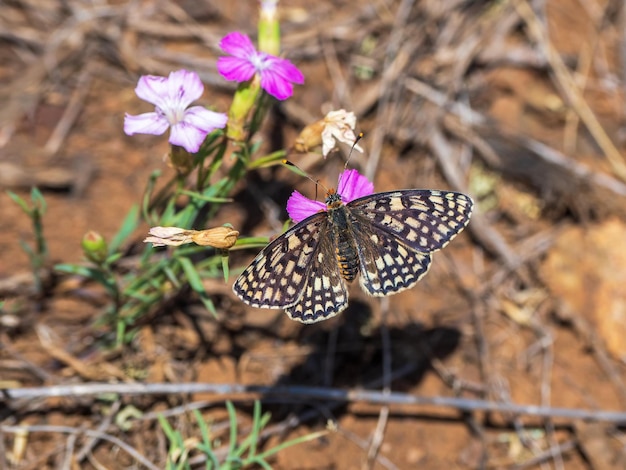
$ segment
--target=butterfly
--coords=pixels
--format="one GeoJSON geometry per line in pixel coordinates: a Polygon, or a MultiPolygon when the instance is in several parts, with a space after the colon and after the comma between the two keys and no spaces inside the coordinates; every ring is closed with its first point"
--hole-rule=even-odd
{"type": "Polygon", "coordinates": [[[283,309],[291,319],[306,323],[312,323],[333,317],[348,307],[348,284],[359,276],[359,284],[364,291],[373,296],[386,296],[413,287],[427,272],[432,262],[432,253],[443,248],[468,225],[474,203],[469,196],[457,192],[421,189],[408,189],[369,194],[346,203],[339,192],[329,189],[325,201],[325,209],[308,216],[267,245],[235,281],[233,291],[244,302],[254,307],[283,309]]]}

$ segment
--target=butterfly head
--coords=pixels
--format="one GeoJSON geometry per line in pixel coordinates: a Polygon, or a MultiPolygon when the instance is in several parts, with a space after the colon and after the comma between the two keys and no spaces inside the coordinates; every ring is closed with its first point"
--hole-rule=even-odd
{"type": "Polygon", "coordinates": [[[328,209],[333,209],[342,206],[343,202],[341,196],[334,188],[330,188],[327,192],[325,203],[328,209]]]}

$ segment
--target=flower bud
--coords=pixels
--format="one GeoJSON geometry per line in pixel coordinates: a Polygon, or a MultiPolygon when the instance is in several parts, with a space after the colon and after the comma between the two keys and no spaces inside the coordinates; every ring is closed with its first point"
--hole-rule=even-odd
{"type": "Polygon", "coordinates": [[[89,230],[83,237],[81,243],[83,250],[83,252],[87,259],[97,264],[102,264],[108,258],[108,249],[107,244],[103,237],[97,232],[89,230]]]}
{"type": "Polygon", "coordinates": [[[277,8],[278,0],[260,0],[260,8],[259,29],[258,44],[259,50],[276,56],[280,56],[280,25],[278,17],[277,8]]]}

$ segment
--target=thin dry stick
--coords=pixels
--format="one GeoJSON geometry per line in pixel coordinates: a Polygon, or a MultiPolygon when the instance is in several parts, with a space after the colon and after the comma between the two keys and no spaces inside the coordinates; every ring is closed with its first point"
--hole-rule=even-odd
{"type": "MultiPolygon", "coordinates": [[[[540,392],[542,405],[549,406],[551,393],[550,381],[552,376],[553,358],[552,348],[554,343],[552,336],[544,330],[543,326],[539,322],[534,319],[540,315],[537,311],[532,321],[532,328],[534,332],[539,338],[537,342],[537,347],[543,354],[543,360],[541,374],[540,392]]],[[[547,441],[556,454],[550,455],[554,461],[554,465],[557,470],[563,469],[563,463],[562,456],[558,451],[558,443],[555,436],[555,426],[551,419],[546,419],[545,425],[547,441]]],[[[541,449],[528,437],[529,435],[519,417],[515,417],[515,425],[520,441],[537,455],[541,454],[541,449]]],[[[535,349],[533,344],[529,349],[535,349]]]]}
{"type": "Polygon", "coordinates": [[[324,37],[321,40],[321,45],[327,68],[333,84],[333,94],[340,107],[349,109],[353,109],[353,101],[350,93],[350,89],[342,72],[335,48],[332,42],[324,37]]]}
{"type": "MultiPolygon", "coordinates": [[[[105,433],[107,429],[108,429],[121,406],[121,401],[117,399],[113,404],[109,410],[108,413],[97,428],[96,431],[101,433],[105,433]]],[[[78,463],[82,462],[85,457],[92,451],[99,441],[98,437],[93,437],[88,439],[81,449],[77,452],[75,460],[78,463]]]]}
{"type": "Polygon", "coordinates": [[[327,346],[325,359],[324,363],[324,367],[322,383],[325,386],[331,386],[333,382],[332,380],[334,371],[334,359],[336,354],[339,330],[338,328],[332,328],[328,336],[327,346]]]}
{"type": "MultiPolygon", "coordinates": [[[[610,176],[593,170],[582,164],[577,162],[558,151],[532,138],[513,134],[505,129],[497,127],[495,130],[504,137],[515,141],[529,149],[536,155],[549,163],[562,168],[569,173],[591,183],[606,189],[620,196],[626,196],[626,185],[610,176]]],[[[472,144],[472,140],[466,135],[469,131],[467,126],[471,125],[479,128],[484,128],[491,123],[484,115],[471,109],[464,104],[459,102],[450,103],[444,94],[423,82],[411,78],[405,81],[405,87],[415,93],[439,106],[444,107],[452,114],[459,116],[466,126],[460,125],[452,127],[448,126],[451,132],[465,138],[472,144]]],[[[488,161],[496,164],[500,160],[494,152],[483,153],[485,146],[475,146],[488,161]],[[493,162],[494,158],[498,159],[493,162]]]]}
{"type": "Polygon", "coordinates": [[[21,363],[20,367],[22,371],[27,371],[35,377],[43,382],[49,383],[57,381],[57,379],[54,375],[50,374],[44,369],[33,363],[17,351],[16,351],[7,334],[0,334],[0,349],[4,351],[6,355],[13,358],[21,363]]]}
{"type": "Polygon", "coordinates": [[[626,165],[622,156],[609,137],[581,93],[567,68],[549,40],[543,26],[526,0],[514,0],[513,4],[516,10],[527,26],[530,36],[542,50],[552,68],[558,85],[575,111],[580,117],[592,136],[607,158],[617,176],[626,182],[626,165]]]}
{"type": "Polygon", "coordinates": [[[73,455],[76,443],[77,434],[70,434],[67,439],[67,443],[65,447],[65,454],[63,462],[60,466],[60,470],[71,470],[72,467],[73,455]]]}
{"type": "Polygon", "coordinates": [[[379,88],[379,94],[378,107],[376,121],[376,126],[373,133],[370,154],[365,171],[365,174],[371,181],[376,172],[382,151],[383,142],[387,127],[386,118],[388,101],[391,90],[390,86],[407,64],[409,54],[400,54],[399,52],[402,48],[402,41],[406,39],[405,32],[406,26],[406,22],[416,0],[402,0],[402,1],[396,12],[392,31],[387,48],[385,56],[385,60],[382,68],[383,74],[379,88]]]}
{"type": "MultiPolygon", "coordinates": [[[[83,107],[84,101],[87,96],[89,90],[89,86],[91,82],[91,67],[88,63],[79,75],[75,89],[68,103],[63,115],[57,124],[50,137],[44,147],[45,152],[50,156],[55,155],[58,151],[70,131],[83,107]]],[[[87,56],[92,56],[88,52],[87,56]]]]}
{"type": "MultiPolygon", "coordinates": [[[[383,393],[387,394],[391,392],[392,352],[388,326],[387,321],[389,310],[389,298],[385,297],[380,301],[381,309],[381,321],[380,326],[383,361],[382,365],[383,369],[383,393]]],[[[381,407],[376,428],[371,441],[367,456],[366,468],[371,470],[375,464],[380,448],[384,439],[384,435],[388,420],[389,412],[389,405],[381,407]]]]}
{"type": "MultiPolygon", "coordinates": [[[[338,426],[336,432],[340,435],[352,442],[363,450],[367,450],[370,445],[366,440],[362,439],[357,435],[346,429],[339,427],[338,426]]],[[[386,468],[390,470],[399,470],[399,468],[383,455],[377,455],[377,462],[384,466],[386,468]]]]}
{"type": "MultiPolygon", "coordinates": [[[[428,397],[397,392],[385,393],[374,390],[346,390],[331,388],[296,386],[277,387],[257,385],[198,383],[157,383],[153,384],[127,383],[112,384],[106,383],[89,383],[76,385],[58,385],[46,387],[18,388],[10,388],[1,390],[5,400],[20,399],[39,399],[53,397],[75,397],[117,393],[125,395],[158,395],[212,393],[220,395],[249,397],[258,395],[297,398],[305,400],[315,399],[342,402],[361,402],[373,404],[424,405],[439,407],[448,407],[464,411],[488,411],[542,417],[573,419],[619,423],[626,423],[626,412],[618,411],[549,407],[533,405],[523,405],[453,397],[428,397]]],[[[6,427],[0,426],[0,431],[7,431],[6,427]]]]}
{"type": "Polygon", "coordinates": [[[626,407],[626,386],[622,380],[618,369],[610,357],[601,339],[598,338],[598,335],[594,328],[592,328],[582,316],[572,313],[571,318],[574,331],[585,340],[593,352],[595,359],[603,371],[613,384],[623,405],[626,407]]]}
{"type": "MultiPolygon", "coordinates": [[[[551,402],[551,391],[552,371],[554,363],[553,339],[549,333],[545,332],[543,328],[539,328],[539,333],[541,336],[541,341],[543,348],[543,356],[541,388],[541,402],[543,406],[549,406],[551,402]]],[[[552,456],[554,461],[555,469],[560,470],[564,469],[563,458],[558,447],[558,443],[555,434],[555,427],[552,419],[547,419],[545,425],[547,433],[547,439],[552,449],[555,449],[555,453],[552,456]]]]}
{"type": "Polygon", "coordinates": [[[141,464],[152,470],[159,470],[159,467],[154,465],[142,455],[133,448],[128,445],[122,440],[110,435],[92,430],[65,426],[41,425],[30,425],[26,426],[22,425],[14,426],[0,425],[0,430],[4,432],[15,433],[26,431],[30,433],[38,432],[53,433],[64,433],[80,435],[82,434],[93,437],[97,437],[100,439],[105,440],[119,447],[135,459],[141,464]]]}
{"type": "MultiPolygon", "coordinates": [[[[592,50],[595,50],[599,41],[597,33],[594,38],[594,44],[590,48],[584,41],[581,45],[576,76],[579,77],[577,84],[582,92],[584,92],[589,74],[591,70],[593,59],[592,50]]],[[[578,114],[569,108],[566,113],[565,123],[563,133],[563,148],[566,153],[575,153],[576,139],[580,118],[578,114]]]]}
{"type": "MultiPolygon", "coordinates": [[[[475,210],[468,228],[471,232],[473,237],[488,251],[503,260],[507,267],[513,270],[513,266],[520,266],[519,257],[508,245],[504,239],[496,230],[491,227],[479,212],[475,210]]],[[[432,129],[428,140],[428,144],[432,152],[435,156],[446,179],[452,186],[455,190],[466,192],[467,188],[463,178],[458,170],[458,166],[448,157],[454,153],[450,146],[439,129],[432,129]]]]}
{"type": "Polygon", "coordinates": [[[0,470],[4,470],[9,468],[7,458],[7,451],[5,447],[4,437],[4,433],[0,429],[0,470]]]}
{"type": "Polygon", "coordinates": [[[513,465],[507,468],[511,470],[521,470],[529,468],[536,468],[536,466],[551,459],[554,454],[557,453],[561,455],[575,449],[578,445],[575,440],[570,440],[551,447],[533,457],[525,462],[513,465]]]}

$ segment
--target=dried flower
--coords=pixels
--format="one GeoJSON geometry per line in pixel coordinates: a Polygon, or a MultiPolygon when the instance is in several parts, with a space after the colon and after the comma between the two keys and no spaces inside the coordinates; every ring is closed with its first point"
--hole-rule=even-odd
{"type": "MultiPolygon", "coordinates": [[[[373,194],[374,190],[373,184],[365,176],[360,174],[357,170],[352,169],[343,171],[339,176],[337,192],[345,204],[361,197],[373,194]]],[[[286,209],[291,219],[295,222],[299,222],[312,215],[318,212],[328,210],[325,202],[312,200],[304,196],[297,191],[294,191],[287,202],[286,209]]]]}
{"type": "Polygon", "coordinates": [[[143,240],[146,242],[151,242],[155,246],[179,246],[183,244],[194,243],[203,246],[210,246],[221,249],[227,249],[233,246],[237,240],[239,232],[230,227],[223,226],[200,231],[183,229],[176,227],[162,227],[152,227],[149,231],[150,236],[143,240]]]}
{"type": "Polygon", "coordinates": [[[261,51],[257,51],[248,36],[238,32],[231,32],[220,41],[220,46],[229,56],[218,58],[217,67],[221,75],[228,80],[243,82],[251,80],[257,73],[260,77],[260,85],[266,92],[280,100],[288,99],[293,93],[293,83],[304,84],[304,77],[298,68],[289,61],[261,51]]]}
{"type": "Polygon", "coordinates": [[[207,134],[217,128],[224,128],[228,117],[224,114],[211,111],[201,106],[187,107],[200,97],[205,89],[196,72],[189,72],[185,70],[170,72],[168,77],[153,76],[149,75],[140,77],[135,91],[138,97],[155,105],[155,111],[134,116],[126,113],[124,123],[124,130],[127,135],[133,135],[137,133],[160,135],[171,128],[169,143],[180,146],[193,153],[198,151],[207,134]]]}
{"type": "MultiPolygon", "coordinates": [[[[351,145],[355,143],[357,138],[354,132],[356,125],[356,117],[354,113],[342,109],[329,112],[323,119],[305,127],[297,138],[294,146],[296,150],[303,153],[308,151],[312,148],[322,145],[322,153],[325,158],[336,146],[336,141],[342,142],[351,145]]],[[[358,145],[354,145],[354,149],[363,153],[363,149],[358,145]]]]}

